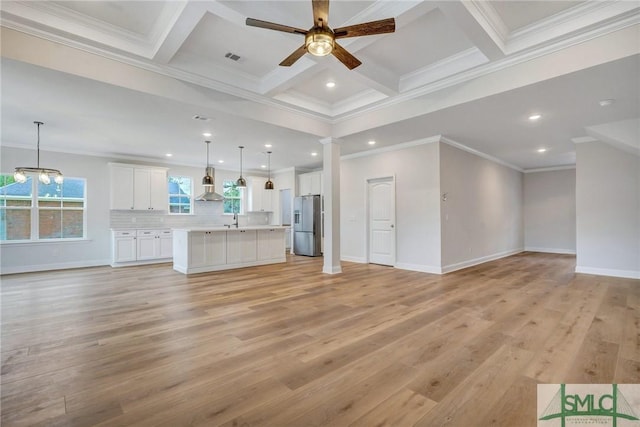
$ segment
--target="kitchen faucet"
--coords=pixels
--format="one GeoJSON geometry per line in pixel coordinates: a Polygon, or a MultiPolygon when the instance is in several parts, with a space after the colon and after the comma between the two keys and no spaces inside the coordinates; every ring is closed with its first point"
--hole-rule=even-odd
{"type": "Polygon", "coordinates": [[[238,214],[234,212],[233,217],[234,221],[233,226],[234,224],[237,229],[239,226],[239,216],[238,214]]]}

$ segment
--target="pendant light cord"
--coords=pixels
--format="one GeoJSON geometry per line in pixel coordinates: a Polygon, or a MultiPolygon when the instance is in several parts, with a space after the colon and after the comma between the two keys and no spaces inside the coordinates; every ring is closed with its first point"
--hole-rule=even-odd
{"type": "Polygon", "coordinates": [[[39,148],[40,144],[40,125],[44,124],[42,123],[44,122],[34,121],[35,124],[37,124],[37,167],[39,170],[40,166],[39,162],[40,156],[40,152],[39,148]]]}

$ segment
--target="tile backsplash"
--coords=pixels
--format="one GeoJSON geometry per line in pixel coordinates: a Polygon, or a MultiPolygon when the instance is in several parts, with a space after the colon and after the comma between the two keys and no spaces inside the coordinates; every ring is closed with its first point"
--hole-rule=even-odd
{"type": "MultiPolygon", "coordinates": [[[[194,215],[170,215],[165,212],[151,211],[110,211],[110,228],[115,229],[122,229],[167,228],[196,227],[203,227],[233,223],[233,216],[223,214],[223,204],[218,202],[206,202],[196,201],[194,204],[194,215]]],[[[253,225],[266,225],[271,224],[272,213],[268,212],[251,212],[244,215],[240,215],[239,222],[240,226],[253,225]]]]}

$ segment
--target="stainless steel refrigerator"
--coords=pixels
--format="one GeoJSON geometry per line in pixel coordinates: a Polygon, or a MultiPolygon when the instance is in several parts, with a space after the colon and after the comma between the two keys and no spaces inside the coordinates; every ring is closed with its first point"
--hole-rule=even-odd
{"type": "Polygon", "coordinates": [[[293,220],[294,242],[294,254],[298,255],[317,256],[321,255],[321,195],[309,195],[303,196],[295,197],[294,202],[293,220]]]}

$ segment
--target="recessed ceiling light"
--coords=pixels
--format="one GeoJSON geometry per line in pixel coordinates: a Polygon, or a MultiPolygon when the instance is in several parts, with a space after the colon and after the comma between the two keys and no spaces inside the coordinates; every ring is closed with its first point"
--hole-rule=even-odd
{"type": "Polygon", "coordinates": [[[218,159],[218,163],[224,163],[224,160],[220,159],[219,161],[218,159]]]}
{"type": "Polygon", "coordinates": [[[202,134],[204,137],[210,137],[213,135],[209,132],[206,132],[202,134]]]}
{"type": "Polygon", "coordinates": [[[311,154],[312,156],[316,156],[319,154],[316,152],[312,152],[311,154]]]}
{"type": "Polygon", "coordinates": [[[599,101],[599,105],[602,107],[610,106],[616,101],[613,99],[604,99],[599,101]]]}
{"type": "Polygon", "coordinates": [[[545,148],[541,148],[536,151],[539,153],[543,153],[547,151],[547,149],[545,148]]]}
{"type": "Polygon", "coordinates": [[[336,86],[336,83],[332,81],[330,81],[326,83],[326,87],[328,88],[332,88],[336,86]]]}
{"type": "Polygon", "coordinates": [[[272,146],[273,145],[268,143],[264,145],[266,148],[271,148],[272,146]]]}
{"type": "Polygon", "coordinates": [[[376,141],[374,140],[369,140],[368,143],[370,145],[375,145],[376,143],[376,141]]]}
{"type": "Polygon", "coordinates": [[[531,121],[534,121],[538,120],[543,116],[540,114],[534,114],[530,116],[527,118],[531,121]]]}
{"type": "Polygon", "coordinates": [[[166,153],[165,156],[167,157],[171,157],[174,155],[171,153],[166,153]]]}
{"type": "Polygon", "coordinates": [[[262,165],[259,167],[263,168],[266,168],[266,165],[262,165]]]}

